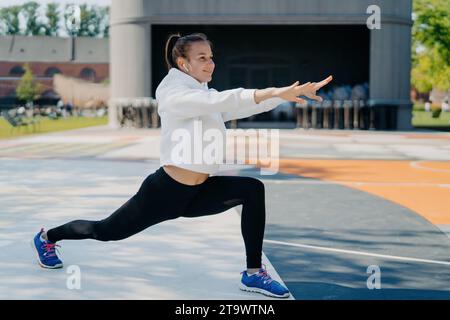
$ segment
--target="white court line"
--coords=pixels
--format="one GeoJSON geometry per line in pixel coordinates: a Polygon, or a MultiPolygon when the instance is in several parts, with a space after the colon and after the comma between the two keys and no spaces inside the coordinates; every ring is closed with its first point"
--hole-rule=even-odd
{"type": "Polygon", "coordinates": [[[415,258],[409,257],[405,257],[389,255],[385,255],[365,252],[349,250],[330,248],[326,247],[298,244],[272,240],[264,240],[264,242],[291,246],[311,249],[315,250],[319,250],[333,252],[337,252],[342,253],[359,255],[390,259],[406,261],[426,263],[443,265],[450,266],[450,262],[444,261],[432,260],[415,258]]]}
{"type": "Polygon", "coordinates": [[[416,161],[410,162],[410,165],[412,168],[425,170],[437,172],[441,172],[450,173],[450,170],[442,169],[431,168],[425,167],[420,165],[421,162],[427,162],[429,161],[425,161],[421,160],[423,161],[416,161]]]}

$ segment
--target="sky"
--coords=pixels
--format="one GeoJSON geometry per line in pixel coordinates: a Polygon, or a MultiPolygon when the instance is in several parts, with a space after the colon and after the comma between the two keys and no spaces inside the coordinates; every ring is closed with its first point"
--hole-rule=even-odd
{"type": "MultiPolygon", "coordinates": [[[[42,5],[53,2],[57,3],[66,4],[87,4],[91,5],[93,4],[101,6],[111,5],[111,0],[33,0],[36,2],[42,5]]],[[[18,5],[23,4],[27,2],[29,2],[29,0],[0,0],[0,7],[8,6],[13,5],[18,5]]]]}

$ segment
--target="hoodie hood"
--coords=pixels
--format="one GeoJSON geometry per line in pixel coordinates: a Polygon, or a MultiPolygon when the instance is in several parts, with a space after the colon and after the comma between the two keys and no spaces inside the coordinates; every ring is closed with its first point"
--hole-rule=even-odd
{"type": "Polygon", "coordinates": [[[163,81],[167,78],[167,81],[171,82],[180,83],[189,83],[197,87],[209,89],[208,88],[207,82],[199,83],[196,79],[189,75],[183,72],[176,68],[171,68],[166,76],[163,81]]]}
{"type": "Polygon", "coordinates": [[[186,86],[190,88],[195,89],[209,90],[207,82],[201,83],[194,78],[187,74],[181,71],[176,68],[171,68],[167,74],[162,80],[158,86],[155,93],[155,97],[158,102],[162,95],[163,97],[169,88],[176,86],[186,86]]]}

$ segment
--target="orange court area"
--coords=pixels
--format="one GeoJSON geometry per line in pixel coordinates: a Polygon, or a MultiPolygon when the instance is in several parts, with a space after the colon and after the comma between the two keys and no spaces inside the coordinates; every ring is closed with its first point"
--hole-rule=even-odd
{"type": "Polygon", "coordinates": [[[362,160],[346,160],[280,159],[280,172],[318,179],[343,185],[381,197],[408,208],[419,214],[429,221],[435,224],[450,224],[450,162],[430,161],[362,160]]]}

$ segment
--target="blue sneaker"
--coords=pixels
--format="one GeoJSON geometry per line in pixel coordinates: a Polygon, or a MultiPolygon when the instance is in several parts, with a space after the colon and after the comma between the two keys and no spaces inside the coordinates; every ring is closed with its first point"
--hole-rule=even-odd
{"type": "Polygon", "coordinates": [[[49,241],[44,240],[41,236],[45,229],[41,229],[40,233],[37,233],[31,243],[32,247],[37,254],[38,262],[41,267],[46,268],[54,269],[63,267],[63,264],[56,254],[56,247],[61,247],[49,241]]]}
{"type": "Polygon", "coordinates": [[[242,276],[239,286],[240,290],[261,293],[268,296],[279,298],[286,298],[290,296],[289,290],[278,282],[272,279],[268,273],[264,265],[264,268],[261,268],[258,273],[249,276],[246,271],[241,272],[242,276]]]}

